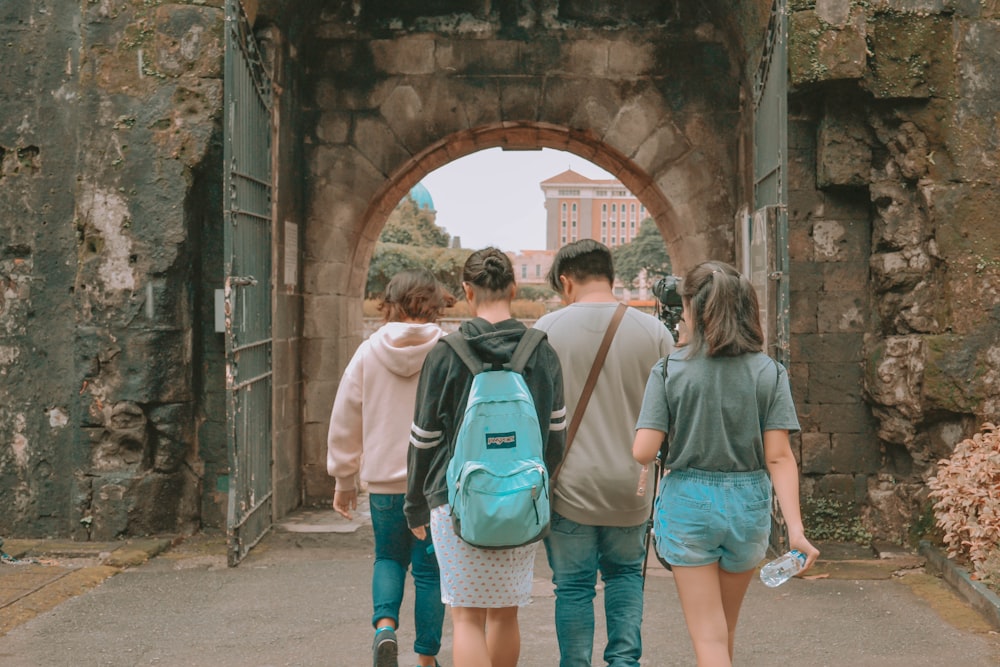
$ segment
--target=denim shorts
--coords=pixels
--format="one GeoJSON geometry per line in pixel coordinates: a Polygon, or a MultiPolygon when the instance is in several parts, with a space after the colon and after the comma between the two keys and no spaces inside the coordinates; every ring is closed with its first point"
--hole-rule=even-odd
{"type": "Polygon", "coordinates": [[[689,469],[669,472],[661,481],[657,498],[653,530],[658,554],[671,565],[695,567],[718,562],[721,569],[735,574],[755,568],[765,555],[770,533],[772,488],[767,470],[744,472],[711,472],[689,469]]]}

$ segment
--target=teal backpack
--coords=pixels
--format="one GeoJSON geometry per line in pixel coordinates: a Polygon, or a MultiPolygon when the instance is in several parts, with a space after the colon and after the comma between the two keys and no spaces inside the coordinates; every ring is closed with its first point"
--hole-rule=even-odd
{"type": "Polygon", "coordinates": [[[455,533],[464,541],[476,547],[491,549],[513,548],[539,540],[547,534],[550,520],[549,475],[544,462],[541,429],[533,399],[521,373],[529,357],[546,334],[538,329],[527,329],[508,363],[488,364],[479,359],[460,332],[443,337],[473,373],[470,392],[447,471],[450,505],[455,533]]]}

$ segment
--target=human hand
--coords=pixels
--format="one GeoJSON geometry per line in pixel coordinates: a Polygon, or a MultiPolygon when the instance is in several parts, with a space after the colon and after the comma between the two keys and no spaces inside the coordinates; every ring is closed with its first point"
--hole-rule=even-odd
{"type": "Polygon", "coordinates": [[[336,490],[334,494],[333,505],[333,509],[345,518],[349,520],[354,519],[350,511],[357,509],[357,489],[349,490],[336,490]]]}
{"type": "Polygon", "coordinates": [[[795,536],[789,535],[789,545],[791,549],[797,550],[806,555],[806,563],[800,573],[810,568],[816,562],[821,552],[807,540],[804,535],[795,536]]]}
{"type": "Polygon", "coordinates": [[[410,529],[412,533],[417,539],[422,541],[426,539],[427,535],[427,530],[426,526],[421,526],[410,529]]]}

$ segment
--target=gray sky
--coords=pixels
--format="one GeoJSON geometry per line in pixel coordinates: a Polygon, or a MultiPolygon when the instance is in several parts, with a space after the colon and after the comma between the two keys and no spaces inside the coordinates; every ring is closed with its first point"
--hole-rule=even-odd
{"type": "Polygon", "coordinates": [[[590,178],[607,179],[614,177],[587,160],[567,152],[548,149],[538,151],[506,151],[496,148],[477,152],[450,163],[429,174],[421,181],[430,193],[437,213],[436,222],[450,234],[461,238],[462,247],[476,249],[493,245],[504,251],[544,249],[545,207],[540,182],[570,169],[590,178]]]}

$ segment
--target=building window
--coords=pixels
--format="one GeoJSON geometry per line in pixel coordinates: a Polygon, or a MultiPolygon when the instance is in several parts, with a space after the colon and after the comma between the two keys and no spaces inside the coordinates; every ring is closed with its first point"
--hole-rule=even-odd
{"type": "Polygon", "coordinates": [[[535,269],[535,277],[541,277],[541,266],[540,264],[536,264],[535,269]]]}
{"type": "Polygon", "coordinates": [[[527,265],[521,265],[521,277],[522,279],[527,277],[527,265]]]}
{"type": "Polygon", "coordinates": [[[580,196],[580,190],[576,189],[560,189],[558,191],[558,195],[563,197],[567,197],[580,196]]]}
{"type": "MultiPolygon", "coordinates": [[[[561,243],[565,245],[567,237],[564,235],[561,236],[561,237],[561,243]]],[[[521,277],[525,277],[527,276],[523,276],[521,277]]]]}
{"type": "Polygon", "coordinates": [[[601,238],[601,242],[606,244],[607,242],[607,238],[606,234],[602,234],[601,238]]]}
{"type": "Polygon", "coordinates": [[[608,195],[608,191],[606,190],[597,190],[596,193],[596,197],[607,197],[608,195]]]}
{"type": "Polygon", "coordinates": [[[610,246],[613,247],[616,245],[616,239],[613,235],[610,240],[610,246]]]}
{"type": "Polygon", "coordinates": [[[607,227],[607,222],[606,220],[602,220],[601,224],[601,228],[604,229],[608,228],[607,227]]]}

